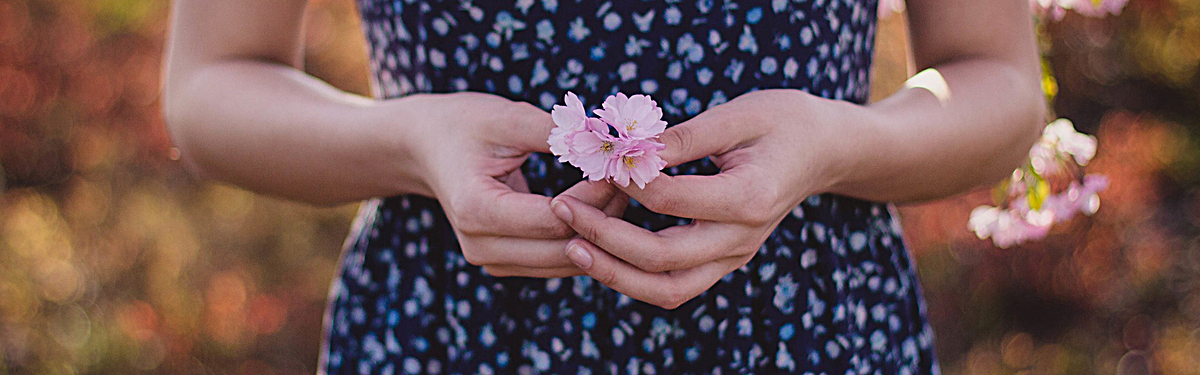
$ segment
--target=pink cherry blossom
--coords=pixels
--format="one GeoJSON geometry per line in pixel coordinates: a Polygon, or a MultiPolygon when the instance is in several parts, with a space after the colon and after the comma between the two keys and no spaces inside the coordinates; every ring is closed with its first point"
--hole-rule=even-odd
{"type": "Polygon", "coordinates": [[[611,164],[620,158],[618,147],[619,140],[608,133],[608,126],[598,119],[588,117],[585,128],[574,133],[571,138],[570,154],[575,155],[571,158],[571,163],[582,170],[585,178],[596,181],[612,176],[613,171],[611,164]]]}
{"type": "Polygon", "coordinates": [[[564,97],[565,105],[555,105],[551,112],[552,119],[556,125],[551,131],[548,141],[552,154],[559,156],[559,162],[570,162],[574,156],[570,151],[571,147],[570,142],[574,134],[584,129],[588,117],[582,103],[574,93],[568,92],[564,97]]]}
{"type": "Polygon", "coordinates": [[[668,164],[658,156],[658,152],[665,148],[664,144],[648,140],[628,139],[619,139],[617,146],[617,158],[611,159],[609,167],[613,182],[623,187],[628,186],[630,179],[640,188],[644,188],[645,184],[657,177],[660,171],[668,164]]]}
{"type": "Polygon", "coordinates": [[[661,120],[662,111],[648,96],[642,95],[627,96],[620,93],[608,97],[603,104],[604,109],[595,111],[600,118],[588,117],[581,102],[575,94],[569,92],[564,97],[565,105],[555,105],[551,114],[556,125],[548,139],[552,153],[559,157],[559,161],[569,163],[581,169],[585,178],[595,181],[608,179],[624,187],[632,181],[641,188],[656,177],[666,164],[657,154],[666,146],[656,141],[657,137],[665,130],[666,122],[661,120]],[[618,135],[612,136],[611,128],[616,128],[618,135]]]}
{"type": "Polygon", "coordinates": [[[645,95],[635,95],[628,97],[621,92],[606,98],[601,108],[593,112],[607,123],[613,126],[622,137],[634,139],[646,139],[656,137],[664,131],[667,124],[661,120],[662,111],[650,97],[645,95]]]}

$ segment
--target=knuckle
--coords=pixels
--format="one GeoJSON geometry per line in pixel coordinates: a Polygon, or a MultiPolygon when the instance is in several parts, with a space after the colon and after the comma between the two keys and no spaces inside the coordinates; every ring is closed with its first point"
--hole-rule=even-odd
{"type": "Polygon", "coordinates": [[[656,305],[668,310],[673,310],[678,308],[688,301],[690,299],[690,295],[679,288],[670,288],[660,299],[659,303],[656,305]]]}
{"type": "Polygon", "coordinates": [[[477,220],[468,215],[469,216],[460,216],[454,221],[453,226],[466,236],[478,236],[483,234],[483,227],[479,225],[477,220]]]}
{"type": "MultiPolygon", "coordinates": [[[[588,223],[579,223],[582,224],[580,227],[573,228],[582,236],[590,241],[595,242],[601,237],[599,226],[588,223]]],[[[577,219],[577,223],[579,222],[577,219]]]]}
{"type": "Polygon", "coordinates": [[[476,266],[489,266],[494,265],[497,263],[489,256],[487,251],[480,249],[480,246],[468,242],[470,241],[464,241],[460,239],[462,254],[467,263],[476,266]]]}
{"type": "Polygon", "coordinates": [[[663,132],[664,140],[668,145],[673,145],[681,156],[691,154],[694,146],[693,140],[694,138],[694,131],[692,128],[684,126],[677,126],[672,128],[673,132],[663,132]]]}
{"type": "Polygon", "coordinates": [[[484,272],[493,277],[508,277],[513,276],[511,272],[503,267],[485,266],[483,268],[484,272]]]}
{"type": "Polygon", "coordinates": [[[606,267],[592,272],[591,275],[594,279],[600,283],[608,286],[611,288],[616,289],[616,285],[618,281],[614,270],[606,267]]]}
{"type": "Polygon", "coordinates": [[[469,264],[477,266],[487,266],[491,264],[477,252],[464,249],[463,254],[464,258],[469,264]]]}
{"type": "Polygon", "coordinates": [[[757,253],[759,247],[745,245],[741,246],[737,246],[730,249],[729,254],[736,256],[748,256],[757,253]]]}
{"type": "Polygon", "coordinates": [[[447,216],[450,220],[453,227],[465,235],[473,236],[481,234],[483,228],[480,224],[477,212],[466,208],[472,206],[462,201],[464,199],[457,199],[449,204],[445,209],[447,216]]]}
{"type": "Polygon", "coordinates": [[[762,225],[771,221],[772,217],[773,203],[777,194],[770,189],[764,188],[755,188],[753,194],[748,194],[742,198],[730,212],[734,213],[737,221],[754,225],[762,225]]]}

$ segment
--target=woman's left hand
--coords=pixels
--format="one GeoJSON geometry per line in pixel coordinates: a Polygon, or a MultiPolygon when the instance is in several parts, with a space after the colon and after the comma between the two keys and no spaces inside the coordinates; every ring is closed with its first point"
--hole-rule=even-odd
{"type": "Polygon", "coordinates": [[[853,121],[865,111],[855,104],[818,98],[797,90],[766,90],[745,94],[666,130],[659,139],[667,145],[661,155],[671,166],[708,156],[722,171],[712,176],[691,175],[673,176],[661,174],[642,189],[632,185],[621,189],[653,212],[694,219],[692,223],[652,232],[602,212],[569,196],[559,196],[551,203],[555,213],[584,238],[569,242],[566,254],[592,278],[626,295],[671,310],[709,289],[718,279],[749,262],[780,221],[809,195],[825,191],[836,181],[837,150],[832,142],[839,123],[853,121]]]}

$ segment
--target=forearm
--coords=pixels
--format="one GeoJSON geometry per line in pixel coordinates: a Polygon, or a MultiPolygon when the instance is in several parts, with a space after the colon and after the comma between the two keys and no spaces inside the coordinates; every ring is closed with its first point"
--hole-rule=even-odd
{"type": "Polygon", "coordinates": [[[850,112],[851,116],[828,142],[834,160],[827,171],[831,185],[826,191],[870,200],[903,202],[933,199],[955,194],[1005,177],[1023,161],[1044,124],[1044,105],[1036,73],[1024,65],[1011,64],[984,58],[976,58],[940,64],[916,77],[906,87],[887,99],[850,112]],[[937,78],[944,78],[944,86],[940,85],[937,78]]]}
{"type": "Polygon", "coordinates": [[[287,65],[246,60],[231,60],[207,64],[188,74],[178,75],[167,87],[166,113],[171,136],[181,151],[183,162],[197,174],[259,192],[319,204],[336,204],[380,196],[419,191],[418,183],[402,168],[409,160],[395,134],[402,132],[401,119],[389,119],[384,108],[388,104],[345,93],[287,65]]]}

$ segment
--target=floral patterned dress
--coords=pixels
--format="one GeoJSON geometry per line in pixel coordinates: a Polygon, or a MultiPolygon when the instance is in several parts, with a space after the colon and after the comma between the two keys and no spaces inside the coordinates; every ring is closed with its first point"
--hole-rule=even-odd
{"type": "MultiPolygon", "coordinates": [[[[703,294],[674,310],[666,310],[626,297],[586,277],[547,279],[493,277],[465,261],[447,219],[435,200],[414,196],[389,197],[365,203],[343,254],[342,270],[332,285],[321,371],[337,374],[487,374],[540,373],[579,374],[672,374],[677,373],[934,374],[938,372],[918,281],[890,205],[830,195],[811,196],[788,215],[748,264],[728,275],[703,294]]],[[[664,120],[673,125],[746,92],[764,88],[797,88],[819,96],[861,103],[866,100],[875,26],[876,0],[669,1],[627,0],[469,0],[453,1],[359,0],[377,91],[385,99],[417,92],[481,91],[529,102],[549,110],[569,89],[594,108],[608,93],[650,93],[664,109],[664,120]]],[[[579,170],[537,153],[522,168],[532,191],[551,196],[581,180],[579,170]]],[[[624,218],[653,230],[685,221],[653,213],[634,203],[624,218]]],[[[718,170],[706,159],[667,170],[672,174],[713,174],[718,170]]]]}

